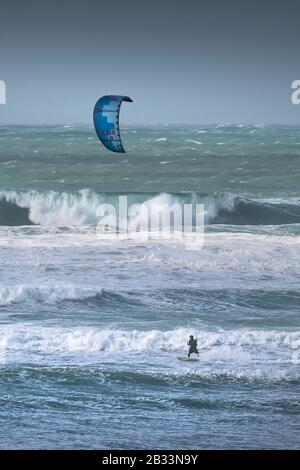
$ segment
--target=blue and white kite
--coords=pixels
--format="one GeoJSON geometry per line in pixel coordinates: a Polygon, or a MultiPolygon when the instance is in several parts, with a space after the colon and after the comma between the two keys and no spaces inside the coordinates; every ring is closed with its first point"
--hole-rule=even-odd
{"type": "Polygon", "coordinates": [[[102,144],[111,151],[121,153],[125,153],[121,139],[119,125],[119,115],[122,101],[133,102],[133,100],[127,96],[105,95],[98,100],[94,108],[93,119],[96,132],[102,144]]]}

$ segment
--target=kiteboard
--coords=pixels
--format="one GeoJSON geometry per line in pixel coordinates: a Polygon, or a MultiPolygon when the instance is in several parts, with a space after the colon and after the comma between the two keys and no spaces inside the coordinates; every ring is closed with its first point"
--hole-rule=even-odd
{"type": "Polygon", "coordinates": [[[177,356],[177,359],[181,361],[188,362],[198,362],[199,360],[199,358],[192,357],[182,356],[177,356]]]}

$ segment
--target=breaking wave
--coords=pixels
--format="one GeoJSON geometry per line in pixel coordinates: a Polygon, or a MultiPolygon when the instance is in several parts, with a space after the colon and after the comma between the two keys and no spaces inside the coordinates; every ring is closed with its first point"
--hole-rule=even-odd
{"type": "MultiPolygon", "coordinates": [[[[141,227],[147,225],[147,220],[145,214],[145,208],[155,207],[155,211],[160,212],[167,211],[174,204],[194,203],[205,204],[205,224],[257,225],[271,225],[294,224],[300,223],[300,200],[294,198],[278,200],[255,200],[228,193],[205,195],[190,193],[174,195],[165,193],[160,195],[150,194],[128,194],[130,203],[141,203],[140,209],[129,219],[129,223],[139,223],[141,227]]],[[[7,191],[0,191],[0,225],[10,226],[27,225],[33,225],[80,226],[99,223],[99,216],[97,211],[100,204],[107,203],[112,203],[117,206],[119,196],[111,194],[98,194],[88,189],[72,193],[50,191],[41,193],[34,191],[25,192],[7,191]]]]}
{"type": "Polygon", "coordinates": [[[0,329],[0,351],[5,352],[21,352],[30,354],[37,353],[63,353],[82,352],[86,353],[101,352],[115,353],[124,352],[179,352],[186,349],[186,339],[192,331],[197,338],[202,360],[229,361],[236,359],[246,363],[249,359],[248,354],[252,349],[261,350],[263,354],[273,351],[273,357],[269,359],[273,361],[275,357],[282,348],[292,353],[300,353],[300,331],[256,330],[241,329],[212,331],[202,330],[196,330],[192,328],[178,328],[166,331],[158,330],[139,330],[105,329],[85,327],[72,327],[68,328],[46,327],[30,325],[2,325],[0,329]]]}
{"type": "Polygon", "coordinates": [[[63,284],[65,285],[41,286],[20,285],[12,286],[0,287],[0,306],[4,306],[17,303],[24,303],[29,301],[53,304],[54,303],[66,300],[84,300],[102,295],[102,290],[94,292],[95,290],[87,288],[82,289],[73,285],[63,284]]]}

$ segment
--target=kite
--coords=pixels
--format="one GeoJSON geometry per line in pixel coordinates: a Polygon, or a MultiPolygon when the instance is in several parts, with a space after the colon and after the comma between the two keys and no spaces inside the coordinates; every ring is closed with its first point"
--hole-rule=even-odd
{"type": "Polygon", "coordinates": [[[113,95],[105,95],[98,100],[94,108],[93,117],[95,129],[98,137],[102,144],[108,149],[114,152],[121,153],[125,153],[125,151],[121,139],[119,125],[119,117],[121,105],[123,101],[129,102],[133,102],[133,100],[127,96],[113,95]]]}

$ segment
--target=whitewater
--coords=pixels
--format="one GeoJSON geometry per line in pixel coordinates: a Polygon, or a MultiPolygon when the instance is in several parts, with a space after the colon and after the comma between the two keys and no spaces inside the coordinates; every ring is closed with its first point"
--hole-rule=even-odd
{"type": "Polygon", "coordinates": [[[300,256],[300,128],[295,126],[232,125],[182,126],[125,126],[123,136],[127,155],[112,155],[99,145],[91,127],[69,124],[53,126],[0,126],[0,382],[0,448],[73,449],[119,448],[204,449],[299,448],[300,338],[300,256]],[[181,240],[145,236],[147,221],[144,210],[154,204],[158,211],[174,204],[204,204],[204,248],[191,251],[181,240]],[[116,238],[110,233],[99,235],[99,204],[113,204],[118,209],[119,195],[127,195],[129,204],[140,204],[140,211],[129,219],[129,227],[138,224],[142,230],[125,238],[116,238]],[[199,363],[179,363],[176,356],[186,354],[186,343],[190,333],[198,337],[199,363]]]}

